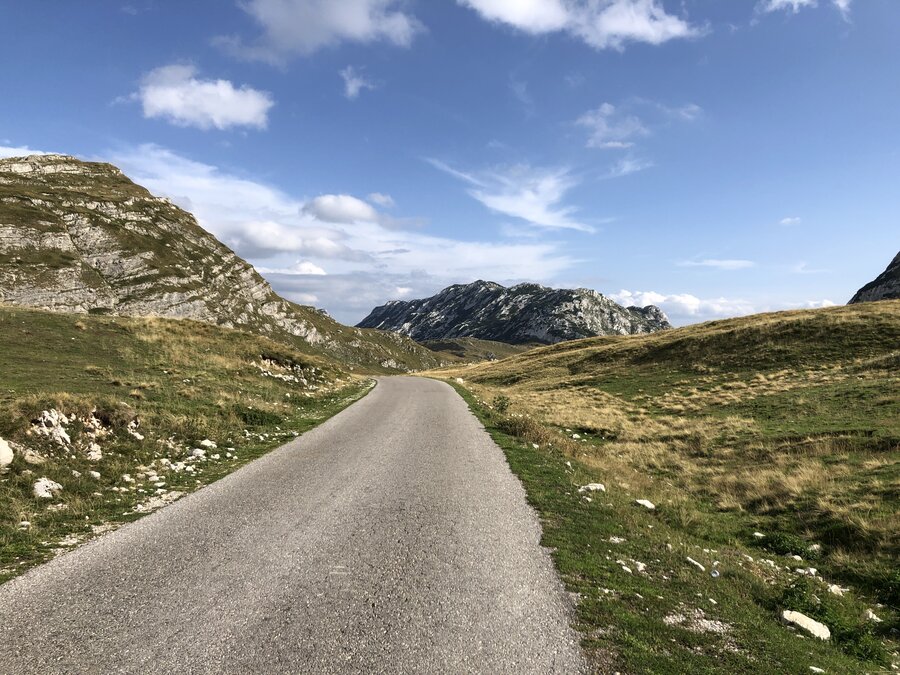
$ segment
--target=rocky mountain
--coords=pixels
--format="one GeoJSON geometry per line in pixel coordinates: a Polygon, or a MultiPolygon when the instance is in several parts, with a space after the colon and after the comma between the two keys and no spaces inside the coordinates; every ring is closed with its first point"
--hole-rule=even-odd
{"type": "Polygon", "coordinates": [[[862,287],[847,304],[888,299],[900,299],[900,253],[898,253],[881,275],[871,282],[862,287]]]}
{"type": "Polygon", "coordinates": [[[156,197],[109,164],[83,162],[65,155],[44,155],[0,160],[0,302],[66,312],[184,318],[250,331],[328,355],[347,364],[386,370],[409,370],[438,365],[435,355],[405,337],[381,331],[365,331],[340,325],[321,311],[291,303],[279,297],[255,269],[199,226],[195,218],[166,199],[156,197]]]}
{"type": "Polygon", "coordinates": [[[471,337],[514,344],[539,343],[548,344],[574,339],[604,335],[648,333],[671,327],[664,313],[655,306],[625,308],[599,293],[588,289],[554,289],[530,283],[521,284],[508,288],[492,282],[478,281],[465,285],[454,285],[429,298],[409,301],[393,301],[376,308],[358,326],[399,332],[419,341],[464,337],[471,337]]]}

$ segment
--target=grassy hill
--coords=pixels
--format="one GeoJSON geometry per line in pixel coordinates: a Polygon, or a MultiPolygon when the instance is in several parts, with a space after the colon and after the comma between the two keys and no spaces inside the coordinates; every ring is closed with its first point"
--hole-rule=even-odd
{"type": "Polygon", "coordinates": [[[831,672],[866,672],[885,667],[896,658],[900,580],[900,300],[816,310],[776,313],[710,323],[647,335],[589,339],[538,349],[495,363],[438,371],[435,376],[461,378],[471,405],[499,440],[545,522],[545,544],[554,548],[556,562],[570,589],[580,594],[579,617],[589,651],[614,672],[809,672],[810,665],[831,672]],[[826,643],[791,631],[777,620],[784,609],[800,611],[828,625],[833,636],[826,643]],[[606,492],[579,492],[580,485],[604,483],[606,492]],[[635,504],[638,498],[651,501],[654,511],[635,504]]]}
{"type": "Polygon", "coordinates": [[[494,341],[468,337],[421,341],[420,344],[437,353],[440,358],[449,361],[458,361],[466,363],[498,360],[527,351],[538,345],[515,345],[494,341]]]}
{"type": "Polygon", "coordinates": [[[97,533],[136,517],[212,481],[323,421],[363,394],[371,383],[325,358],[263,337],[189,320],[120,318],[85,315],[79,316],[0,306],[0,438],[12,444],[15,459],[0,474],[0,582],[97,533]],[[49,498],[36,497],[33,487],[44,477],[61,486],[49,498]]]}

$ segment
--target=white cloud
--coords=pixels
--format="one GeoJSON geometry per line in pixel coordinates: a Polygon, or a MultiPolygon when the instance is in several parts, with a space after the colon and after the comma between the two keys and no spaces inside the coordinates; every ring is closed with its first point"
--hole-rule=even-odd
{"type": "Polygon", "coordinates": [[[740,270],[754,267],[755,263],[749,260],[735,259],[705,259],[696,261],[683,261],[678,263],[679,266],[688,267],[705,267],[728,271],[740,270]]]}
{"type": "Polygon", "coordinates": [[[609,103],[603,103],[597,108],[582,115],[575,123],[581,126],[588,128],[590,133],[587,146],[597,148],[627,148],[633,145],[631,138],[648,135],[649,131],[637,116],[620,113],[615,106],[609,103]]]}
{"type": "Polygon", "coordinates": [[[378,222],[378,213],[371,205],[352,196],[340,194],[342,195],[325,195],[317,197],[304,205],[303,211],[319,220],[330,223],[349,224],[360,221],[378,222]]]}
{"type": "MultiPolygon", "coordinates": [[[[762,0],[757,6],[757,11],[766,13],[778,11],[786,11],[796,14],[803,8],[819,6],[817,0],[762,0]]],[[[852,2],[852,0],[832,0],[831,4],[842,13],[845,19],[848,19],[852,2]]]]}
{"type": "Polygon", "coordinates": [[[161,118],[179,126],[188,126],[207,130],[213,128],[222,130],[234,127],[246,127],[265,128],[268,120],[268,113],[274,102],[270,94],[244,85],[237,87],[228,80],[199,80],[195,66],[177,64],[160,67],[145,75],[138,91],[130,98],[141,101],[145,118],[161,118]]]}
{"type": "Polygon", "coordinates": [[[160,146],[144,145],[107,153],[101,160],[113,162],[138,183],[192,211],[205,229],[261,269],[278,291],[300,302],[298,293],[313,296],[338,319],[355,323],[373,307],[397,296],[396,288],[406,288],[418,295],[428,295],[450,284],[485,277],[502,282],[528,279],[547,282],[577,262],[559,251],[558,243],[543,241],[512,242],[466,241],[393,227],[396,222],[352,195],[324,195],[305,202],[256,180],[231,174],[210,165],[190,160],[160,146]]]}
{"type": "Polygon", "coordinates": [[[648,160],[644,160],[632,157],[626,157],[617,161],[611,168],[605,177],[608,178],[614,178],[623,177],[653,167],[654,163],[648,160]]]}
{"type": "Polygon", "coordinates": [[[438,160],[429,159],[429,164],[469,184],[468,194],[496,213],[521,219],[532,226],[553,229],[569,229],[592,232],[595,228],[573,219],[576,208],[560,205],[566,195],[579,182],[567,168],[534,168],[524,164],[497,168],[482,172],[477,175],[457,170],[438,160]]]}
{"type": "Polygon", "coordinates": [[[33,149],[27,146],[14,146],[0,145],[0,158],[8,158],[23,157],[31,155],[36,155],[55,154],[47,152],[33,149]]]}
{"type": "Polygon", "coordinates": [[[531,34],[539,34],[564,31],[581,39],[596,49],[621,49],[629,42],[639,42],[657,45],[673,39],[694,37],[702,34],[703,30],[676,16],[667,13],[660,0],[458,0],[461,4],[471,7],[487,20],[505,24],[531,34]]]}
{"type": "Polygon", "coordinates": [[[779,221],[781,225],[786,226],[790,226],[799,224],[803,220],[799,217],[785,217],[779,221]]]}
{"type": "Polygon", "coordinates": [[[249,44],[237,36],[218,37],[216,42],[237,56],[252,60],[259,60],[282,65],[292,56],[310,54],[320,49],[344,42],[368,43],[381,41],[400,46],[408,46],[423,27],[413,16],[398,9],[406,3],[401,0],[246,0],[239,5],[262,28],[262,34],[249,44]]]}
{"type": "Polygon", "coordinates": [[[357,98],[363,89],[373,90],[377,87],[375,83],[367,79],[352,66],[348,66],[339,73],[344,82],[345,97],[352,100],[357,98]]]}
{"type": "Polygon", "coordinates": [[[369,202],[376,204],[384,208],[391,208],[395,206],[395,203],[393,199],[390,195],[382,193],[375,192],[369,194],[367,198],[369,202]]]}
{"type": "Polygon", "coordinates": [[[680,325],[714,319],[753,314],[759,310],[751,303],[740,299],[731,299],[723,297],[702,299],[691,294],[667,294],[650,291],[630,291],[624,289],[617,293],[610,294],[609,297],[626,306],[644,306],[652,304],[660,307],[675,325],[680,325]]]}

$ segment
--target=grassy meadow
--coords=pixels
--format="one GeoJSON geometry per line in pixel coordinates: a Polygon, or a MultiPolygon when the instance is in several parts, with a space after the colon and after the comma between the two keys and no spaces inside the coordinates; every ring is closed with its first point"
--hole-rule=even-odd
{"type": "Polygon", "coordinates": [[[579,597],[580,627],[599,670],[634,672],[810,672],[810,666],[834,673],[871,672],[897,665],[900,585],[900,300],[815,310],[776,313],[710,323],[642,336],[596,338],[554,345],[492,363],[432,372],[460,388],[504,449],[544,522],[546,541],[567,584],[579,597]],[[833,637],[825,643],[783,625],[778,619],[784,609],[799,611],[829,626],[833,637]],[[579,492],[580,485],[602,483],[606,491],[579,492]],[[651,501],[654,511],[635,504],[637,498],[651,501]]]}
{"type": "Polygon", "coordinates": [[[140,516],[222,476],[323,421],[363,395],[372,383],[368,378],[347,373],[333,363],[258,336],[190,321],[66,315],[0,306],[0,438],[12,444],[14,459],[0,474],[0,583],[92,536],[140,516]],[[45,478],[59,486],[47,497],[35,496],[34,484],[45,478]],[[67,416],[61,423],[54,412],[67,416]]]}

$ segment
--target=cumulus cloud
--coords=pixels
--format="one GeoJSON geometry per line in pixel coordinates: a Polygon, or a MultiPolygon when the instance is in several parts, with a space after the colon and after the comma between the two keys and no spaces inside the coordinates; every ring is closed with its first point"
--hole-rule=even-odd
{"type": "Polygon", "coordinates": [[[570,190],[579,183],[568,168],[538,168],[523,164],[496,168],[475,174],[460,171],[438,160],[429,159],[429,164],[469,185],[468,194],[496,213],[520,219],[533,226],[552,229],[568,229],[593,232],[594,228],[574,219],[575,207],[561,205],[570,190]]]}
{"type": "Polygon", "coordinates": [[[267,124],[269,111],[274,104],[272,96],[267,92],[254,89],[246,85],[236,86],[228,80],[210,80],[198,78],[196,68],[191,65],[176,64],[160,67],[143,76],[139,90],[132,95],[130,99],[140,101],[145,118],[161,118],[179,126],[224,130],[233,127],[251,127],[263,130],[267,124]]]}
{"type": "Polygon", "coordinates": [[[0,145],[0,159],[7,158],[22,157],[32,155],[37,155],[54,154],[47,152],[33,149],[27,146],[16,146],[0,145]]]}
{"type": "Polygon", "coordinates": [[[395,222],[364,201],[349,194],[322,195],[310,200],[299,199],[258,181],[233,174],[152,144],[108,152],[102,159],[118,165],[138,183],[192,211],[204,228],[260,269],[278,291],[299,302],[302,293],[313,297],[339,320],[355,323],[373,307],[397,296],[397,288],[409,289],[407,293],[428,295],[449,284],[486,277],[499,281],[524,280],[548,281],[577,262],[560,251],[560,244],[546,241],[502,242],[461,240],[393,226],[395,222]]]}
{"type": "Polygon", "coordinates": [[[751,268],[755,266],[754,261],[739,259],[704,259],[700,260],[683,261],[678,263],[679,266],[688,267],[701,267],[712,268],[720,270],[731,271],[751,268]]]}
{"type": "Polygon", "coordinates": [[[345,97],[351,100],[356,99],[363,89],[373,90],[377,87],[375,83],[367,79],[352,66],[348,66],[339,73],[344,83],[344,89],[345,97]]]}
{"type": "Polygon", "coordinates": [[[221,36],[215,41],[234,55],[251,60],[258,60],[282,65],[293,56],[310,54],[320,49],[344,42],[369,43],[380,41],[399,46],[409,46],[422,27],[416,18],[401,10],[405,3],[401,0],[246,0],[239,5],[263,30],[257,38],[249,42],[238,36],[221,36]]]}
{"type": "Polygon", "coordinates": [[[457,0],[463,5],[472,8],[487,20],[507,25],[530,34],[541,34],[565,31],[597,49],[622,49],[627,43],[636,42],[658,45],[673,39],[694,37],[704,33],[702,29],[677,16],[667,13],[660,0],[457,0]]]}
{"type": "Polygon", "coordinates": [[[689,293],[669,294],[652,291],[631,291],[623,289],[617,293],[610,294],[609,297],[626,306],[635,306],[658,305],[676,326],[707,320],[752,314],[759,310],[751,303],[744,300],[721,297],[715,298],[700,298],[689,293]]]}

